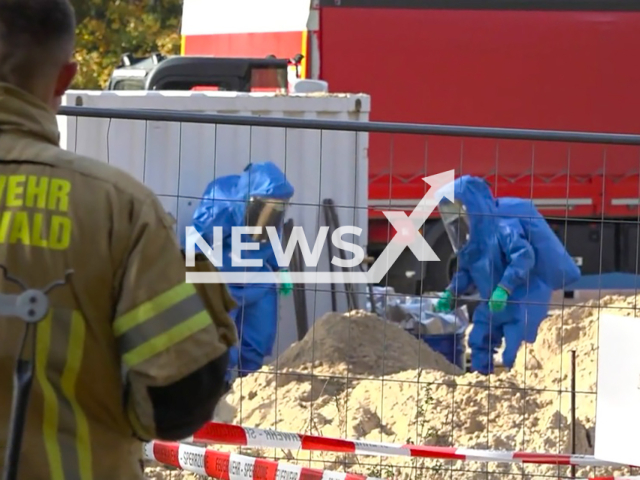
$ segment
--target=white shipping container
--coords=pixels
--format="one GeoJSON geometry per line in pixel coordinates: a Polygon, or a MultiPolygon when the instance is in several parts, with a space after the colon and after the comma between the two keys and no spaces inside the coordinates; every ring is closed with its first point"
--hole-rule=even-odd
{"type": "MultiPolygon", "coordinates": [[[[297,226],[302,226],[312,249],[320,227],[326,224],[321,206],[323,199],[332,199],[337,207],[340,225],[353,225],[363,229],[360,237],[351,240],[366,249],[368,190],[368,134],[351,132],[143,121],[58,116],[62,147],[123,169],[150,187],[158,196],[164,206],[177,220],[177,233],[182,242],[194,211],[207,185],[216,177],[240,173],[249,162],[270,160],[280,166],[296,190],[286,218],[292,218],[297,226]]],[[[369,121],[370,97],[362,94],[280,95],[268,93],[119,91],[69,91],[63,99],[63,105],[109,108],[144,109],[164,109],[195,112],[296,118],[369,121]]],[[[293,301],[291,297],[281,298],[278,335],[274,355],[281,353],[297,339],[293,301]]],[[[330,285],[307,285],[307,304],[309,323],[331,310],[330,285]]],[[[326,245],[318,268],[306,267],[307,271],[329,271],[329,257],[326,245]]],[[[338,311],[346,311],[347,307],[344,294],[338,293],[338,311]]],[[[357,286],[360,307],[365,303],[362,286],[357,286]]],[[[338,290],[343,292],[344,286],[337,285],[338,290]]]]}

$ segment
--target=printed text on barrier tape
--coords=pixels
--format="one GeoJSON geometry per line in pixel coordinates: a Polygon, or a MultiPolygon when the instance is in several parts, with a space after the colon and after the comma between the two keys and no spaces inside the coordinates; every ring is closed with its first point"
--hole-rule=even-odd
{"type": "Polygon", "coordinates": [[[293,433],[210,422],[188,439],[197,442],[267,448],[295,449],[383,456],[407,456],[448,460],[558,465],[595,466],[624,466],[618,464],[597,460],[593,456],[485,450],[478,450],[462,448],[413,445],[398,445],[380,442],[348,440],[293,433]]]}
{"type": "Polygon", "coordinates": [[[173,466],[180,469],[222,480],[381,480],[376,478],[353,474],[328,471],[286,464],[274,461],[235,454],[219,452],[201,447],[180,443],[155,441],[145,444],[145,457],[163,464],[173,466]]]}
{"type": "MultiPolygon", "coordinates": [[[[228,453],[223,453],[192,445],[169,442],[156,441],[145,444],[145,457],[150,460],[154,460],[160,463],[222,480],[381,480],[376,478],[353,474],[335,472],[289,465],[278,462],[228,453]]],[[[640,477],[591,477],[583,480],[640,480],[640,477]]]]}

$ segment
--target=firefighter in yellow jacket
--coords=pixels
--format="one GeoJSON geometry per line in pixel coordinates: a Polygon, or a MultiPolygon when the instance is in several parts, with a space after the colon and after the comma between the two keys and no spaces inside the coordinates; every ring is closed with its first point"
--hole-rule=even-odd
{"type": "MultiPolygon", "coordinates": [[[[155,438],[175,440],[189,436],[211,417],[222,392],[229,347],[236,342],[236,331],[226,312],[233,306],[224,287],[208,290],[185,283],[185,265],[170,220],[151,191],[123,172],[104,164],[60,149],[55,113],[77,70],[71,59],[74,46],[74,13],[66,0],[0,0],[0,263],[34,289],[63,278],[66,270],[74,270],[67,284],[50,292],[50,314],[37,326],[35,379],[30,397],[18,478],[28,480],[142,480],[141,442],[155,438]]],[[[12,392],[12,374],[23,323],[17,318],[1,317],[0,322],[0,463],[4,457],[12,392]]],[[[19,293],[18,288],[0,278],[0,293],[19,293]]]]}

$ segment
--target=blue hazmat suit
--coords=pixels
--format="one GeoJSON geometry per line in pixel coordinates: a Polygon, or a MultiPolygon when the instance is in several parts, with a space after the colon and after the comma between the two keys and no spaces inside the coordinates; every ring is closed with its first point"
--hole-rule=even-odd
{"type": "MultiPolygon", "coordinates": [[[[252,197],[288,202],[294,194],[294,188],[286,179],[284,174],[273,162],[250,163],[240,175],[231,175],[218,178],[207,186],[201,202],[193,216],[193,226],[209,245],[213,245],[213,227],[222,227],[222,265],[217,268],[221,271],[237,272],[252,271],[264,272],[280,270],[270,241],[260,242],[258,250],[242,250],[241,259],[262,259],[262,266],[233,266],[231,261],[232,245],[232,227],[248,226],[246,220],[247,206],[252,197]]],[[[278,284],[228,284],[230,293],[239,306],[230,313],[236,325],[240,342],[239,349],[235,347],[231,349],[227,382],[231,381],[233,371],[237,369],[238,376],[244,376],[261,368],[266,357],[271,355],[276,337],[278,318],[278,284]]],[[[282,223],[276,226],[280,237],[282,233],[282,223]]],[[[243,235],[243,242],[251,241],[243,235]]]]}
{"type": "MultiPolygon", "coordinates": [[[[509,369],[514,365],[518,351],[523,341],[530,343],[535,342],[539,326],[547,315],[552,292],[578,280],[580,276],[580,271],[546,221],[530,201],[517,198],[494,198],[487,183],[483,179],[464,175],[453,182],[455,200],[464,206],[469,237],[459,247],[457,254],[458,269],[447,289],[455,296],[464,295],[473,290],[478,292],[482,300],[475,310],[473,318],[473,326],[468,340],[471,351],[471,370],[483,374],[493,373],[493,356],[504,340],[503,365],[509,369]],[[491,312],[488,301],[498,286],[508,293],[506,307],[501,311],[491,312]]],[[[443,188],[451,190],[451,185],[443,188]]]]}

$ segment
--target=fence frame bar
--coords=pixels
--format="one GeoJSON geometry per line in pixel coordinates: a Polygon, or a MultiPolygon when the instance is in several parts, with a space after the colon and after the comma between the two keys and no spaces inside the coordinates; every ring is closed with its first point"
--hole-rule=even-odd
{"type": "Polygon", "coordinates": [[[238,115],[226,115],[196,112],[188,112],[163,109],[135,109],[62,106],[57,114],[65,116],[133,120],[246,126],[360,132],[427,135],[517,140],[629,145],[640,145],[640,135],[632,134],[607,133],[501,128],[408,123],[384,122],[342,121],[238,115]]]}

